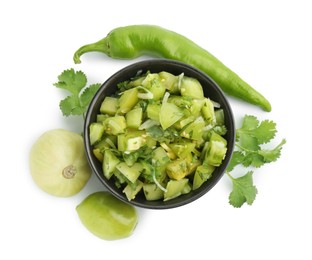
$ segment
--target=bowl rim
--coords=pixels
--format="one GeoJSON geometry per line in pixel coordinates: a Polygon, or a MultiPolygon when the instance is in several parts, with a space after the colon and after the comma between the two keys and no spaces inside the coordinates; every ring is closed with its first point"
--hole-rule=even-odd
{"type": "MultiPolygon", "coordinates": [[[[230,161],[234,150],[235,140],[235,122],[233,112],[229,102],[224,93],[215,81],[214,81],[205,73],[191,65],[179,61],[167,59],[146,59],[148,60],[138,61],[124,67],[113,74],[103,83],[95,94],[88,107],[84,122],[83,132],[85,152],[89,164],[93,172],[101,182],[108,190],[112,194],[119,199],[127,203],[141,208],[156,209],[167,209],[179,207],[190,203],[198,199],[204,195],[215,186],[224,175],[226,168],[230,161]],[[156,201],[150,201],[144,200],[140,201],[136,198],[130,201],[126,198],[121,189],[117,189],[111,185],[108,180],[104,177],[103,173],[98,171],[98,165],[99,163],[93,154],[91,148],[89,136],[89,124],[95,121],[91,120],[93,110],[99,99],[104,99],[104,97],[109,95],[103,94],[110,84],[122,82],[123,80],[118,81],[119,76],[124,74],[133,76],[124,77],[128,79],[135,76],[138,71],[151,71],[150,68],[159,65],[172,66],[177,69],[181,69],[181,73],[185,70],[189,73],[194,73],[209,83],[210,87],[212,87],[222,101],[222,107],[229,119],[228,123],[230,127],[230,133],[227,133],[228,137],[227,144],[227,153],[222,163],[218,168],[219,172],[209,184],[196,190],[189,193],[167,201],[160,200],[156,201]]],[[[114,90],[111,94],[116,92],[114,90]]]]}

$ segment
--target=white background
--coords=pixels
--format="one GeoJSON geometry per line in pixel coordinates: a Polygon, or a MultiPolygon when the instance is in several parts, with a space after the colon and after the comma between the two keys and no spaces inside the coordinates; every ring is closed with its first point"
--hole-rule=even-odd
{"type": "Polygon", "coordinates": [[[312,239],[311,190],[312,185],[311,160],[311,87],[312,64],[311,40],[312,10],[309,1],[240,1],[184,1],[79,1],[57,1],[13,0],[0,3],[1,97],[0,103],[1,121],[1,137],[0,236],[1,242],[0,259],[196,259],[284,259],[312,259],[311,244],[312,239]],[[253,205],[236,209],[228,204],[228,196],[231,190],[231,184],[226,176],[207,194],[193,203],[176,209],[159,211],[138,209],[139,222],[132,237],[117,241],[104,241],[89,233],[80,222],[74,208],[88,195],[104,188],[94,176],[79,194],[70,198],[56,198],[41,191],[31,180],[28,165],[28,156],[31,145],[46,130],[60,127],[81,133],[83,121],[79,118],[63,118],[57,104],[66,94],[52,85],[64,69],[74,68],[84,71],[88,76],[89,83],[103,82],[113,73],[134,61],[121,61],[110,59],[104,55],[92,53],[82,57],[82,64],[76,66],[71,59],[77,47],[101,39],[113,28],[132,24],[156,24],[186,36],[208,50],[268,98],[274,110],[270,113],[229,97],[238,126],[244,114],[256,115],[259,119],[271,119],[277,123],[278,133],[274,142],[279,143],[283,137],[287,139],[280,160],[255,171],[254,182],[259,192],[253,205]]]}

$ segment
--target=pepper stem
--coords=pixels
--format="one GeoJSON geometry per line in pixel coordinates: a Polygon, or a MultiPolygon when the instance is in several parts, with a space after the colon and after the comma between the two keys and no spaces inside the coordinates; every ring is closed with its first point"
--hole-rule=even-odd
{"type": "Polygon", "coordinates": [[[75,64],[77,64],[81,63],[80,56],[88,52],[101,52],[108,55],[108,51],[109,49],[107,37],[104,38],[97,42],[89,44],[87,44],[79,48],[74,54],[74,55],[73,59],[75,64]]]}

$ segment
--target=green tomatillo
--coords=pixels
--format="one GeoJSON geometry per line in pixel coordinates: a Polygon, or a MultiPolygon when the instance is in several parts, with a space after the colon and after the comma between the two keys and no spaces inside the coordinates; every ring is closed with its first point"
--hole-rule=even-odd
{"type": "Polygon", "coordinates": [[[102,192],[96,192],[91,194],[80,203],[76,208],[79,217],[84,226],[92,233],[102,239],[107,240],[115,240],[125,238],[131,235],[133,231],[136,226],[138,219],[137,213],[134,207],[119,200],[109,193],[104,191],[102,192]]]}

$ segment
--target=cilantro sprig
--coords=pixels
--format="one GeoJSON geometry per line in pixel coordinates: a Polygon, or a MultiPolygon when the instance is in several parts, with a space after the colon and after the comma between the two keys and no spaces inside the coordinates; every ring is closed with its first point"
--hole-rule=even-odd
{"type": "Polygon", "coordinates": [[[87,109],[93,97],[100,87],[101,85],[100,83],[94,84],[87,86],[87,78],[85,74],[81,71],[76,71],[73,69],[69,69],[63,71],[58,77],[58,82],[54,83],[53,85],[59,88],[66,90],[71,93],[67,97],[60,101],[59,105],[63,115],[65,116],[69,116],[73,115],[78,116],[82,115],[84,117],[87,109]]]}
{"type": "Polygon", "coordinates": [[[256,187],[253,183],[253,176],[254,172],[250,170],[243,176],[235,178],[230,174],[236,166],[241,165],[247,168],[258,168],[268,163],[274,162],[280,157],[282,148],[286,141],[284,138],[274,149],[267,149],[262,146],[273,140],[277,132],[275,122],[268,120],[263,120],[261,123],[255,116],[245,115],[241,128],[236,130],[236,144],[235,142],[236,149],[233,153],[232,158],[225,172],[232,182],[233,188],[229,196],[229,203],[235,207],[240,207],[245,203],[251,205],[256,198],[258,191],[256,187]]]}

